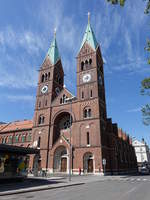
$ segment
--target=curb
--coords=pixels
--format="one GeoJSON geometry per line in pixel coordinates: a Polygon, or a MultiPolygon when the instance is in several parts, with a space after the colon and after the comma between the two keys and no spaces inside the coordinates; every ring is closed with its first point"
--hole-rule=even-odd
{"type": "Polygon", "coordinates": [[[18,190],[8,191],[4,192],[0,192],[0,196],[4,196],[18,194],[32,192],[40,191],[45,190],[47,190],[61,188],[70,187],[80,185],[86,184],[83,182],[79,183],[74,183],[65,185],[55,186],[45,186],[37,188],[24,189],[18,190]]]}

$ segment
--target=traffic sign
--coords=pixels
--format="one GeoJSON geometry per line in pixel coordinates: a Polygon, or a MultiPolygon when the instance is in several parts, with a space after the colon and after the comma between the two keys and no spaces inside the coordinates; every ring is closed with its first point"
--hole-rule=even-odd
{"type": "Polygon", "coordinates": [[[106,165],[106,159],[104,157],[102,161],[103,165],[106,165]]]}

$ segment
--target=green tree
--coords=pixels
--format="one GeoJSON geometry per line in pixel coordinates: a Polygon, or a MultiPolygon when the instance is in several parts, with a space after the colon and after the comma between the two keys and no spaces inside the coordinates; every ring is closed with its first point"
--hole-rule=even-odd
{"type": "MultiPolygon", "coordinates": [[[[143,123],[146,125],[150,125],[150,104],[145,104],[147,105],[143,106],[141,110],[143,115],[143,123]]],[[[141,85],[141,93],[142,95],[146,95],[150,96],[150,77],[149,77],[142,80],[141,85]]],[[[120,4],[120,6],[124,6],[126,0],[108,0],[106,1],[115,5],[120,4]]],[[[145,14],[149,14],[150,10],[150,0],[142,0],[146,2],[146,6],[144,12],[145,14]]],[[[147,47],[146,45],[145,49],[149,54],[150,52],[150,40],[147,40],[147,47]]],[[[148,59],[148,63],[150,66],[150,56],[148,59]]]]}
{"type": "Polygon", "coordinates": [[[119,4],[120,2],[120,6],[124,6],[125,2],[125,0],[106,0],[109,2],[113,4],[119,4]]]}
{"type": "MultiPolygon", "coordinates": [[[[141,93],[142,95],[146,95],[150,96],[150,77],[146,77],[148,78],[143,79],[141,83],[141,93]]],[[[146,105],[142,107],[143,121],[144,124],[146,125],[150,125],[150,104],[146,104],[146,105]]],[[[147,40],[147,47],[146,45],[145,49],[149,54],[150,52],[150,40],[147,40]]],[[[148,58],[148,64],[150,64],[150,58],[148,58]]]]}
{"type": "MultiPolygon", "coordinates": [[[[117,4],[115,5],[120,4],[120,6],[124,6],[126,0],[107,0],[107,2],[109,2],[113,4],[117,4]]],[[[144,0],[142,1],[146,1],[146,7],[144,11],[145,14],[148,14],[150,10],[150,0],[144,0]]]]}

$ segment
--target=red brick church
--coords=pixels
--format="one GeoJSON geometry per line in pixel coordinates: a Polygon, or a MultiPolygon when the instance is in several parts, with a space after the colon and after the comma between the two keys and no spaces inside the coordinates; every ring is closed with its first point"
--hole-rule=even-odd
{"type": "Polygon", "coordinates": [[[44,61],[40,67],[34,115],[33,121],[29,120],[14,122],[0,125],[0,143],[7,143],[15,145],[32,147],[40,149],[40,155],[30,158],[30,166],[34,168],[45,170],[50,173],[59,172],[64,172],[68,173],[70,168],[71,168],[72,173],[78,173],[80,167],[83,173],[96,173],[103,174],[104,170],[102,160],[106,158],[106,171],[109,173],[128,172],[136,170],[137,164],[134,149],[131,144],[131,139],[120,129],[118,129],[117,124],[113,124],[111,120],[107,118],[105,92],[103,62],[100,46],[97,41],[89,20],[87,26],[77,57],[77,96],[74,95],[64,87],[64,72],[56,40],[56,33],[44,61]]]}

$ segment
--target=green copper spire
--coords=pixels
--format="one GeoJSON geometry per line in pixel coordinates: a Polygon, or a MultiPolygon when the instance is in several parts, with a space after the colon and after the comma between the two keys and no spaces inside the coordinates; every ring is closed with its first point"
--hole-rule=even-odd
{"type": "Polygon", "coordinates": [[[91,26],[90,23],[90,14],[88,11],[88,24],[84,35],[80,49],[82,48],[85,42],[87,42],[95,51],[98,45],[98,43],[95,36],[91,26]]]}
{"type": "Polygon", "coordinates": [[[56,64],[56,63],[60,58],[58,49],[56,39],[56,28],[54,31],[54,38],[51,44],[47,54],[49,56],[50,60],[53,65],[56,64]]]}

